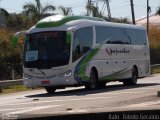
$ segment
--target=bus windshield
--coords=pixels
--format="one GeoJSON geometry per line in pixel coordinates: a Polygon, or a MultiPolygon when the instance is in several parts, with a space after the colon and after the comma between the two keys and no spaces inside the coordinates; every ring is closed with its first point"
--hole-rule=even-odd
{"type": "Polygon", "coordinates": [[[43,69],[44,68],[49,68],[53,67],[66,65],[69,63],[70,49],[70,43],[67,43],[66,38],[66,32],[64,31],[54,31],[50,32],[42,32],[34,33],[26,35],[25,45],[24,50],[24,67],[33,68],[43,69]]]}

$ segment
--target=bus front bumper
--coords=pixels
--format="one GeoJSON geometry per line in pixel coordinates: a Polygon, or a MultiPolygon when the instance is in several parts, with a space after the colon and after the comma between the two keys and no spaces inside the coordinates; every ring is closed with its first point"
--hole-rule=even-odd
{"type": "Polygon", "coordinates": [[[63,77],[55,76],[57,77],[47,79],[43,79],[31,78],[23,78],[23,82],[25,86],[30,87],[39,87],[54,86],[65,86],[74,85],[78,84],[77,81],[73,80],[75,79],[71,77],[63,77]]]}

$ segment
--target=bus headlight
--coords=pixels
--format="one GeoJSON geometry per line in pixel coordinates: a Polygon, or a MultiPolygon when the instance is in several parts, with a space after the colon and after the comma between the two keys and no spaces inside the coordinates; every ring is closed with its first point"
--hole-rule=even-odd
{"type": "Polygon", "coordinates": [[[72,71],[70,70],[64,73],[64,77],[70,77],[72,75],[72,71]]]}
{"type": "Polygon", "coordinates": [[[70,70],[67,71],[59,75],[61,77],[70,77],[72,75],[72,71],[70,70]]]}

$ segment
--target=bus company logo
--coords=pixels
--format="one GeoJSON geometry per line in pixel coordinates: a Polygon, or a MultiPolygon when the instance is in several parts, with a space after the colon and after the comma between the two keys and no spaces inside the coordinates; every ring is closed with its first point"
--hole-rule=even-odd
{"type": "Polygon", "coordinates": [[[112,55],[112,51],[110,47],[109,49],[107,46],[106,51],[110,57],[112,55]]]}
{"type": "Polygon", "coordinates": [[[125,54],[129,54],[130,52],[131,51],[127,50],[124,48],[120,50],[119,51],[116,47],[116,49],[112,49],[107,47],[106,49],[106,53],[107,52],[109,56],[112,56],[112,54],[117,54],[115,55],[119,54],[123,54],[121,53],[125,54]]]}

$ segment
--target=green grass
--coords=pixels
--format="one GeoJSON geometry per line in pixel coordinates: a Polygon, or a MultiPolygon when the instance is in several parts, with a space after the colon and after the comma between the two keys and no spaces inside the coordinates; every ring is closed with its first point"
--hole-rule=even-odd
{"type": "MultiPolygon", "coordinates": [[[[2,92],[0,92],[0,94],[14,93],[22,91],[27,91],[32,90],[32,88],[28,88],[23,85],[19,85],[15,86],[12,86],[4,88],[2,88],[2,92]]],[[[41,89],[39,86],[38,88],[34,88],[37,89],[41,89]]]]}
{"type": "Polygon", "coordinates": [[[151,74],[153,74],[160,73],[160,66],[155,66],[157,67],[152,67],[151,70],[151,74]]]}

